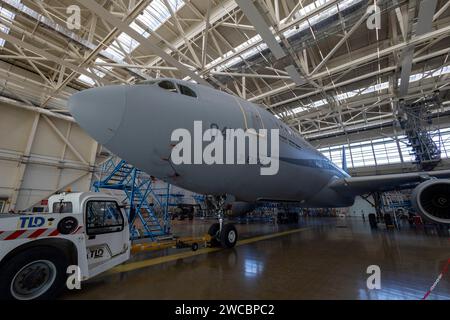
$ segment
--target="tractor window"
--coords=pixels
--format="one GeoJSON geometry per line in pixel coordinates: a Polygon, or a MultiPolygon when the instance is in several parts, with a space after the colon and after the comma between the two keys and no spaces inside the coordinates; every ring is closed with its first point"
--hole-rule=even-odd
{"type": "Polygon", "coordinates": [[[197,96],[195,92],[191,89],[188,87],[183,85],[179,85],[179,87],[181,94],[196,98],[197,98],[197,96]]]}
{"type": "Polygon", "coordinates": [[[86,230],[88,235],[92,235],[109,233],[122,231],[124,227],[124,221],[119,207],[116,202],[112,201],[88,201],[86,208],[86,230]]]}
{"type": "Polygon", "coordinates": [[[174,83],[166,80],[162,81],[157,85],[163,89],[167,90],[171,92],[177,93],[177,89],[174,83]]]}
{"type": "Polygon", "coordinates": [[[67,202],[59,201],[61,202],[57,202],[53,203],[52,213],[69,213],[73,212],[73,209],[72,202],[67,202]]]}

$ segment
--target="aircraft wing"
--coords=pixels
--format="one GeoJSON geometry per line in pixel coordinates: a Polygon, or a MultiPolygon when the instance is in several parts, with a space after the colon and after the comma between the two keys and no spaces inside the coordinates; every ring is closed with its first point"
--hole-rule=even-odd
{"type": "Polygon", "coordinates": [[[441,179],[450,178],[450,170],[442,170],[440,171],[421,172],[394,174],[359,177],[353,177],[338,179],[332,182],[329,187],[339,192],[343,192],[356,195],[359,195],[375,191],[387,191],[401,189],[405,189],[414,187],[418,184],[431,178],[439,178],[441,179]]]}

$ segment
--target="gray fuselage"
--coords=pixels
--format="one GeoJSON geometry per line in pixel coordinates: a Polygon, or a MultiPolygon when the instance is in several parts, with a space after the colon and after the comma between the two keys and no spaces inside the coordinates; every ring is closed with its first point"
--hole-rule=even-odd
{"type": "Polygon", "coordinates": [[[338,178],[349,177],[346,173],[315,149],[297,133],[267,111],[255,104],[223,92],[208,87],[174,79],[158,79],[158,81],[169,81],[177,85],[176,90],[170,91],[162,88],[154,81],[147,83],[125,86],[111,86],[89,89],[73,95],[69,101],[70,111],[81,127],[93,137],[116,155],[151,175],[173,184],[201,194],[224,195],[233,195],[237,200],[250,202],[261,200],[300,202],[304,207],[340,207],[352,205],[355,196],[348,194],[339,194],[327,186],[338,178]],[[202,121],[204,130],[213,127],[221,129],[279,129],[279,172],[274,175],[260,175],[260,164],[186,164],[174,165],[170,160],[171,151],[174,145],[171,135],[175,129],[184,128],[193,133],[194,121],[202,121]],[[196,97],[181,94],[179,85],[188,87],[195,92],[196,97]]]}

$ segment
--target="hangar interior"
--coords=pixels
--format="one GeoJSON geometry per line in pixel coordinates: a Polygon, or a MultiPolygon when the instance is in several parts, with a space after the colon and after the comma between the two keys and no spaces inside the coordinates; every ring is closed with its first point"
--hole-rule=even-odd
{"type": "MultiPolygon", "coordinates": [[[[121,198],[128,207],[136,200],[123,190],[108,188],[116,175],[126,175],[128,185],[142,193],[141,203],[132,236],[140,243],[153,242],[166,235],[197,236],[206,232],[213,215],[209,209],[206,197],[158,180],[124,162],[81,129],[68,109],[68,98],[79,91],[109,85],[132,85],[148,79],[171,78],[196,81],[260,105],[297,132],[339,167],[345,167],[351,176],[362,176],[450,169],[450,41],[450,0],[315,0],[76,0],[0,0],[0,213],[45,212],[49,197],[60,192],[101,191],[121,198]],[[151,214],[159,221],[156,232],[145,220],[151,214]]],[[[116,269],[87,283],[84,290],[64,293],[64,299],[119,298],[268,299],[272,298],[349,299],[416,299],[428,289],[449,257],[448,231],[413,217],[409,189],[359,196],[352,207],[337,209],[307,209],[266,203],[245,216],[236,218],[238,231],[244,242],[232,251],[211,252],[179,258],[172,248],[135,256],[126,272],[116,269]],[[379,263],[386,274],[382,289],[373,291],[366,288],[366,267],[379,263]],[[369,214],[377,214],[378,230],[370,229],[369,214]],[[326,270],[331,265],[337,266],[334,273],[326,270]],[[384,221],[387,213],[393,221],[384,221]],[[153,263],[155,256],[163,261],[153,263]],[[355,251],[349,258],[349,248],[355,251]]],[[[450,299],[450,283],[448,278],[440,283],[431,297],[437,299],[450,299]]]]}

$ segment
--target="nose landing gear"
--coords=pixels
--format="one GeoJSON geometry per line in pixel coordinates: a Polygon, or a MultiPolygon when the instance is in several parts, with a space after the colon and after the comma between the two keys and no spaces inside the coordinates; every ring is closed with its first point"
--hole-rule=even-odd
{"type": "Polygon", "coordinates": [[[210,240],[211,247],[223,247],[230,248],[234,247],[236,243],[238,238],[238,234],[236,228],[233,223],[228,223],[224,224],[224,212],[225,196],[221,196],[217,197],[214,197],[214,201],[210,201],[214,203],[216,214],[218,218],[219,222],[211,225],[207,233],[211,236],[211,242],[210,240]]]}
{"type": "Polygon", "coordinates": [[[209,227],[208,233],[211,237],[210,243],[212,247],[223,247],[230,248],[234,247],[237,241],[238,235],[237,231],[233,223],[223,224],[222,229],[220,229],[220,223],[214,223],[209,227]]]}

